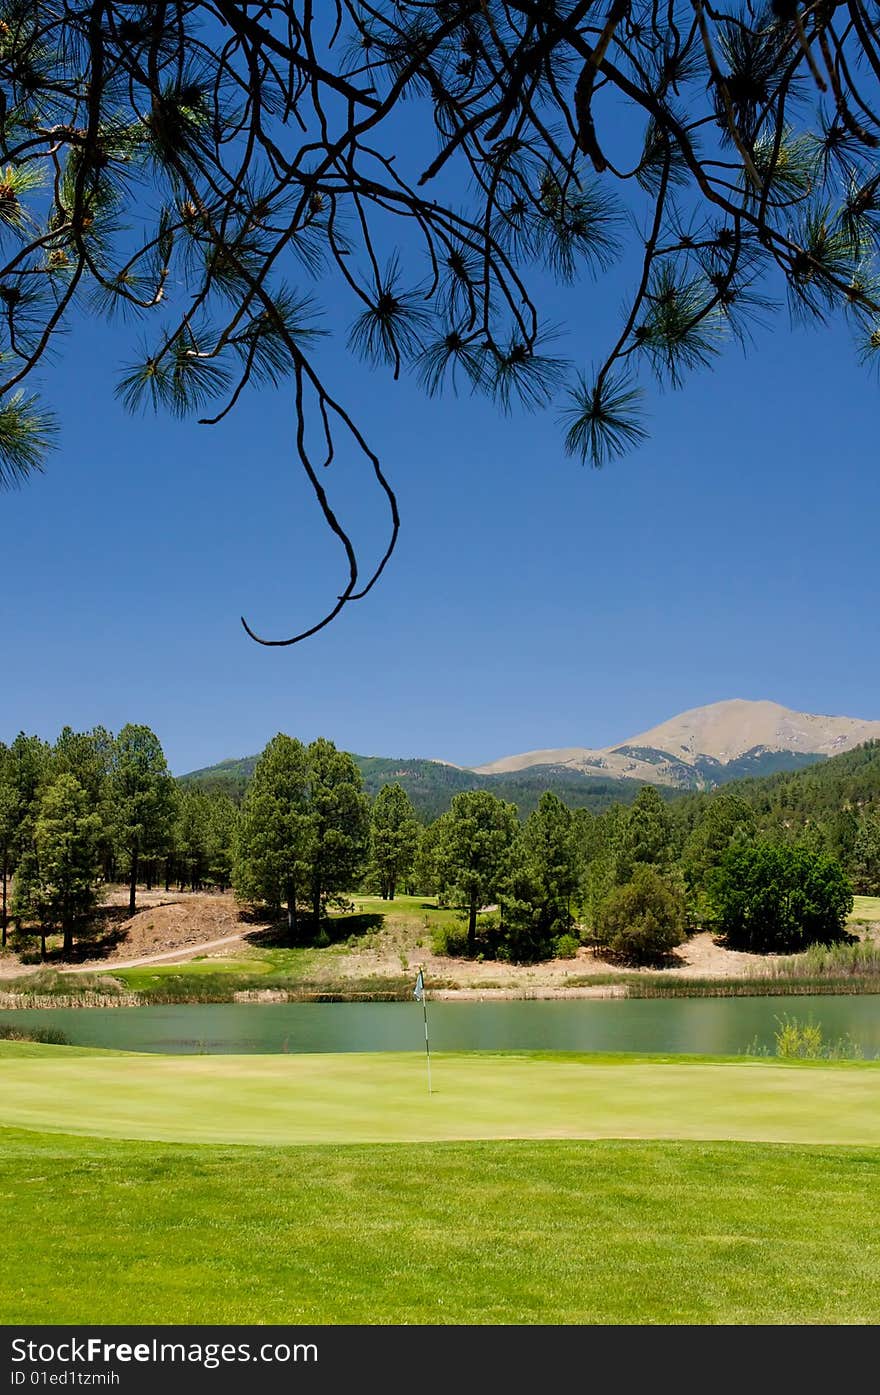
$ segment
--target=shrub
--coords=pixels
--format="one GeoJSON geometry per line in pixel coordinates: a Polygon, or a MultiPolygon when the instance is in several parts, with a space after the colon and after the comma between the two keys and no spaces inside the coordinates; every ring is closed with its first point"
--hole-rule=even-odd
{"type": "Polygon", "coordinates": [[[468,947],[467,927],[463,924],[446,924],[435,926],[432,931],[432,945],[433,953],[441,956],[462,957],[467,955],[468,947]]]}
{"type": "Polygon", "coordinates": [[[848,1036],[833,1042],[826,1041],[820,1025],[810,1020],[803,1022],[792,1016],[786,1016],[777,1020],[777,1029],[774,1035],[777,1057],[791,1059],[860,1059],[863,1054],[861,1047],[848,1036]]]}
{"type": "Polygon", "coordinates": [[[685,922],[684,899],[679,888],[672,885],[651,867],[641,866],[636,869],[630,882],[612,891],[601,903],[596,921],[596,939],[613,954],[628,963],[641,964],[661,961],[685,939],[685,922]]]}
{"type": "Polygon", "coordinates": [[[572,959],[576,957],[580,947],[580,941],[574,934],[568,933],[564,933],[556,938],[553,943],[555,957],[565,959],[572,959]]]}

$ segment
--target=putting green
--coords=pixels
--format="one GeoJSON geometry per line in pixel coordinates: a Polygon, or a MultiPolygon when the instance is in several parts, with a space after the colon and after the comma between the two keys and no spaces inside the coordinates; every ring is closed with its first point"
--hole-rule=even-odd
{"type": "Polygon", "coordinates": [[[113,1138],[209,1143],[274,1144],[406,1142],[491,1139],[684,1139],[880,1145],[880,1068],[871,1064],[782,1064],[761,1061],[709,1062],[528,1055],[448,1055],[434,1060],[434,1094],[427,1095],[424,1061],[414,1054],[316,1054],[265,1056],[63,1056],[56,1054],[0,1060],[0,1125],[113,1138]]]}

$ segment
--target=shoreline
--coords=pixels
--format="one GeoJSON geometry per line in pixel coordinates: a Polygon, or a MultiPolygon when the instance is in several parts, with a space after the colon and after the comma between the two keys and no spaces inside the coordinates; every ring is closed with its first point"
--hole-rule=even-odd
{"type": "MultiPolygon", "coordinates": [[[[835,979],[776,979],[768,976],[764,979],[738,979],[696,980],[684,977],[656,983],[644,980],[564,986],[500,987],[438,987],[428,992],[430,1002],[505,1002],[599,1000],[673,1000],[702,998],[880,996],[880,979],[850,977],[835,979]]],[[[311,984],[300,986],[235,989],[231,984],[227,993],[162,990],[64,993],[0,991],[0,1013],[21,1011],[82,1010],[171,1006],[309,1004],[410,1002],[411,990],[390,983],[387,989],[373,985],[361,991],[352,985],[311,984]]]]}

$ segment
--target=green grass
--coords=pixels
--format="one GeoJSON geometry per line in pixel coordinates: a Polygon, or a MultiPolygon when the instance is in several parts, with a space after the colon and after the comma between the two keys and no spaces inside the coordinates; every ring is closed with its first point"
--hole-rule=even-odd
{"type": "Polygon", "coordinates": [[[415,1055],[160,1058],[0,1041],[0,1194],[7,1219],[0,1282],[0,1323],[81,1323],[98,1311],[104,1323],[878,1323],[880,1314],[880,1065],[683,1057],[516,1055],[439,1056],[435,1061],[435,1096],[427,1098],[423,1062],[415,1055]]]}
{"type": "Polygon", "coordinates": [[[427,928],[427,921],[432,925],[461,923],[462,912],[456,909],[438,907],[435,897],[396,895],[394,901],[384,900],[380,897],[357,894],[353,894],[351,898],[355,905],[355,915],[380,915],[384,917],[420,922],[422,926],[427,928]]]}
{"type": "Polygon", "coordinates": [[[850,921],[863,922],[880,921],[880,896],[855,896],[853,910],[850,916],[850,921]]]}
{"type": "Polygon", "coordinates": [[[138,1323],[734,1323],[877,1323],[880,1319],[880,1193],[875,1185],[880,1151],[739,1144],[562,1141],[252,1149],[113,1142],[8,1130],[0,1143],[0,1185],[6,1218],[0,1297],[0,1323],[138,1323]]]}
{"type": "Polygon", "coordinates": [[[799,1064],[765,1060],[652,1059],[639,1056],[601,1057],[538,1053],[442,1055],[434,1059],[434,1095],[427,1095],[424,1062],[416,1053],[310,1054],[265,1056],[174,1056],[142,1055],[18,1059],[15,1071],[0,1071],[0,1125],[115,1138],[226,1144],[332,1144],[533,1138],[630,1138],[721,1139],[880,1146],[880,1066],[872,1062],[799,1064]]]}
{"type": "Polygon", "coordinates": [[[311,974],[329,952],[311,948],[265,948],[253,947],[250,951],[232,958],[203,956],[187,960],[183,963],[163,963],[116,970],[110,965],[106,971],[135,991],[140,992],[164,986],[175,979],[230,975],[250,980],[261,975],[278,975],[297,980],[311,974]]]}
{"type": "Polygon", "coordinates": [[[30,1058],[44,1060],[54,1057],[63,1059],[69,1062],[74,1058],[85,1056],[103,1056],[129,1054],[112,1050],[79,1046],[38,1043],[31,1041],[24,1041],[0,1039],[0,1063],[6,1059],[30,1058]]]}

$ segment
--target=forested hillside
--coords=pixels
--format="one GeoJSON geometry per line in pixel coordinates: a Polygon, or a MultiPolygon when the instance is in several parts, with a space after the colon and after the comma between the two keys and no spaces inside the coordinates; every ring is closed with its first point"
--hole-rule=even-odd
{"type": "MultiPolygon", "coordinates": [[[[880,816],[880,741],[874,741],[802,770],[730,783],[724,789],[745,801],[755,813],[758,826],[763,833],[777,835],[788,841],[807,841],[810,845],[826,849],[846,862],[852,854],[860,823],[872,814],[880,816]]],[[[718,794],[710,793],[682,795],[675,803],[676,818],[687,828],[699,821],[705,808],[718,794]]]]}
{"type": "MultiPolygon", "coordinates": [[[[537,805],[543,792],[550,789],[571,808],[583,807],[597,813],[615,803],[632,803],[641,788],[641,781],[595,777],[557,767],[536,767],[503,775],[487,776],[440,762],[417,758],[405,759],[354,755],[354,760],[361,772],[365,790],[372,797],[386,784],[393,781],[403,787],[422,821],[430,822],[448,809],[455,794],[463,791],[488,790],[503,800],[515,804],[521,816],[527,816],[537,805]]],[[[258,760],[257,756],[227,760],[210,767],[188,773],[180,778],[183,785],[223,793],[240,802],[258,760]]]]}

